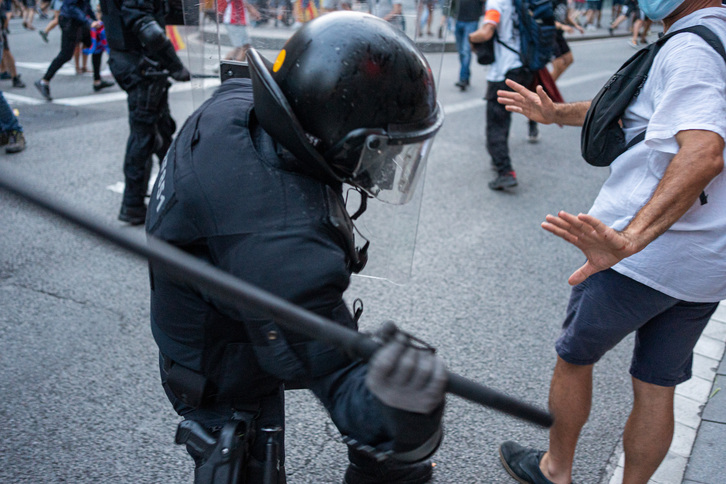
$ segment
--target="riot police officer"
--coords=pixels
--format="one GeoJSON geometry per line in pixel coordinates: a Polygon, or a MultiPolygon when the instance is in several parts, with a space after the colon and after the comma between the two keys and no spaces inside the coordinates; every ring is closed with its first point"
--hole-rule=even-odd
{"type": "Polygon", "coordinates": [[[109,66],[119,86],[127,92],[130,130],[124,162],[125,187],[119,219],[133,225],[143,224],[146,214],[145,200],[151,168],[151,155],[156,154],[160,161],[169,147],[176,125],[170,114],[168,103],[169,76],[178,81],[190,81],[190,73],[183,65],[177,55],[172,44],[165,36],[165,0],[100,0],[108,44],[110,48],[109,66]]]}
{"type": "MultiPolygon", "coordinates": [[[[345,181],[367,196],[398,204],[409,201],[443,117],[428,64],[409,38],[383,20],[363,13],[334,12],[307,23],[290,38],[273,63],[251,48],[248,53],[251,79],[229,79],[188,119],[168,151],[150,198],[147,232],[264,289],[351,329],[358,326],[342,298],[352,273],[363,269],[367,250],[355,247],[353,223],[343,203],[342,188],[345,181]]],[[[367,364],[300,333],[283,329],[275,320],[243,307],[233,306],[175,280],[161,265],[150,265],[152,333],[160,349],[162,384],[176,411],[185,418],[177,432],[177,443],[185,443],[196,463],[195,482],[238,482],[227,478],[244,474],[247,482],[285,482],[283,389],[290,386],[309,388],[323,404],[348,445],[350,462],[343,480],[348,484],[428,482],[433,474],[429,458],[441,443],[446,373],[442,361],[429,350],[412,345],[407,337],[387,325],[381,339],[386,343],[367,364]],[[271,479],[269,448],[277,449],[271,479]]]]}

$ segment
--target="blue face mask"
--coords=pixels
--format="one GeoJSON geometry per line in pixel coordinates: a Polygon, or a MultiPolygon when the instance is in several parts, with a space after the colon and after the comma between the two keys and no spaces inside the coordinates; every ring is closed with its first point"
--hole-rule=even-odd
{"type": "Polygon", "coordinates": [[[675,11],[677,7],[681,5],[686,0],[638,0],[638,3],[641,10],[649,19],[657,21],[665,18],[675,11]]]}

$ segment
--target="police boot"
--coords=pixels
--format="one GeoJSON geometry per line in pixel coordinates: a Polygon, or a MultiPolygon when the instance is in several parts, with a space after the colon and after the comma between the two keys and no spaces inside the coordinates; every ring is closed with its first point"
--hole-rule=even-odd
{"type": "Polygon", "coordinates": [[[349,464],[344,477],[344,484],[422,484],[430,481],[433,473],[433,463],[429,460],[416,463],[404,463],[390,459],[380,462],[365,453],[349,448],[349,464]]]}

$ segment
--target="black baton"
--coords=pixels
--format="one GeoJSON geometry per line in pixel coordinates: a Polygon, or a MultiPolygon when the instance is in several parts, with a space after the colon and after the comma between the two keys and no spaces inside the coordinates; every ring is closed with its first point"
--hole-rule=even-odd
{"type": "MultiPolygon", "coordinates": [[[[248,283],[185,252],[172,245],[151,236],[140,237],[136,231],[131,232],[111,227],[88,214],[66,203],[44,195],[4,167],[0,167],[0,187],[82,228],[96,236],[159,265],[177,277],[234,305],[245,304],[274,318],[275,322],[285,328],[337,347],[347,354],[368,361],[381,345],[368,336],[338,324],[248,283]]],[[[553,422],[551,415],[546,411],[448,371],[446,391],[460,397],[544,427],[550,427],[553,422]]]]}

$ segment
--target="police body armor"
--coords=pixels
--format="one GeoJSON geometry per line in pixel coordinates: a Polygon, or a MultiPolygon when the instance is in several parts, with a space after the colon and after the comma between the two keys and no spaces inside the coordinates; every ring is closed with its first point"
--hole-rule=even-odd
{"type": "MultiPolygon", "coordinates": [[[[187,248],[203,258],[204,247],[196,253],[193,246],[206,238],[269,232],[278,229],[283,222],[288,226],[321,219],[337,237],[342,250],[346,253],[350,272],[359,271],[360,255],[355,246],[352,224],[338,192],[305,174],[305,170],[292,156],[280,157],[279,147],[263,130],[257,130],[261,142],[253,147],[251,136],[242,136],[252,115],[252,92],[250,80],[229,80],[207,104],[216,116],[205,116],[204,107],[191,116],[173,144],[163,162],[149,205],[148,234],[187,248]],[[195,140],[213,135],[231,140],[229,146],[218,147],[219,153],[193,153],[195,140]],[[180,199],[187,205],[209,208],[192,216],[178,204],[180,199]],[[250,188],[247,180],[269,180],[269,186],[250,188]],[[205,157],[215,159],[219,172],[211,165],[200,166],[205,157]],[[218,173],[240,173],[240,177],[220,179],[218,173]],[[206,190],[196,187],[217,187],[210,198],[206,190]],[[197,183],[178,186],[179,181],[194,179],[197,183]],[[240,154],[231,159],[230,152],[240,154]],[[295,182],[285,181],[294,176],[295,182]]],[[[227,317],[215,311],[207,320],[207,331],[214,332],[213,347],[200,348],[172,339],[178,321],[186,316],[184,307],[166,307],[154,313],[165,315],[164,320],[152,320],[152,331],[162,353],[176,363],[196,372],[204,372],[207,396],[214,393],[216,400],[234,401],[250,394],[238,394],[240,388],[259,388],[262,394],[277,383],[267,376],[249,382],[249,374],[269,374],[286,381],[297,381],[326,374],[344,364],[344,356],[331,347],[314,341],[286,341],[281,331],[273,321],[250,321],[256,329],[250,332],[240,325],[236,329],[229,326],[227,317]],[[201,367],[203,359],[207,368],[225,369],[227,364],[249,365],[256,370],[248,372],[228,372],[211,374],[201,367]],[[305,369],[294,354],[317,355],[311,367],[305,369]],[[240,345],[251,345],[254,349],[254,359],[249,356],[240,345]],[[280,336],[272,341],[266,336],[272,331],[280,336]],[[224,350],[227,345],[236,345],[239,351],[224,350]],[[220,360],[237,359],[234,363],[220,360]]],[[[354,328],[355,324],[343,304],[334,318],[354,328]]],[[[164,277],[152,273],[152,290],[155,277],[164,277]]]]}

